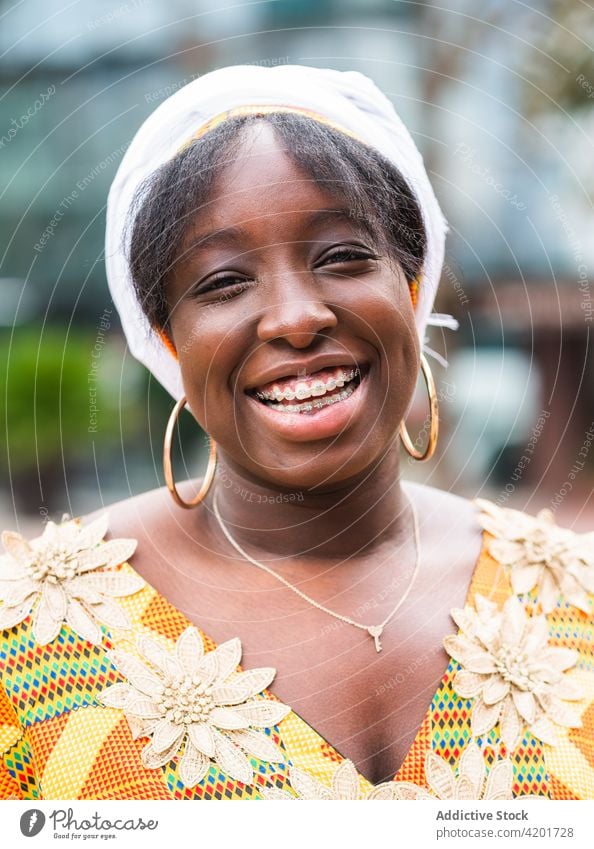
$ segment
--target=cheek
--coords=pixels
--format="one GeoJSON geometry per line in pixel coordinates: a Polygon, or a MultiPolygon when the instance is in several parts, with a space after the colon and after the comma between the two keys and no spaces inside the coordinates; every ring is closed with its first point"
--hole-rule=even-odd
{"type": "Polygon", "coordinates": [[[379,354],[382,361],[395,364],[404,359],[411,369],[419,358],[419,348],[413,304],[406,281],[397,275],[386,274],[381,278],[374,281],[373,285],[365,286],[359,293],[358,297],[349,298],[350,302],[344,301],[343,305],[348,311],[344,314],[350,322],[355,321],[358,326],[358,334],[371,341],[379,354]]]}
{"type": "Polygon", "coordinates": [[[418,338],[414,321],[414,315],[411,308],[410,314],[395,311],[387,318],[382,337],[386,346],[384,362],[387,370],[387,380],[390,387],[392,400],[397,404],[399,414],[404,413],[401,407],[403,399],[409,399],[414,392],[420,363],[418,338]]]}
{"type": "Polygon", "coordinates": [[[171,330],[178,357],[186,397],[199,422],[203,425],[207,410],[209,419],[229,415],[229,389],[241,357],[241,352],[247,350],[245,340],[238,339],[241,323],[229,320],[217,312],[216,308],[208,309],[187,308],[171,318],[171,330]]]}
{"type": "Polygon", "coordinates": [[[407,404],[414,391],[420,366],[420,345],[415,320],[415,314],[407,282],[387,278],[377,295],[367,303],[367,308],[362,316],[366,321],[368,328],[367,332],[372,334],[379,356],[382,382],[387,392],[386,401],[392,409],[393,416],[402,415],[407,404]]]}

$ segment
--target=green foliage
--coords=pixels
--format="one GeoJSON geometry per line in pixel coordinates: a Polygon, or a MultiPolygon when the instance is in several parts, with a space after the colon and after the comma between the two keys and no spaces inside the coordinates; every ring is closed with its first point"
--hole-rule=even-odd
{"type": "MultiPolygon", "coordinates": [[[[62,327],[24,327],[0,334],[0,459],[5,462],[9,459],[12,474],[17,474],[58,464],[63,456],[74,458],[88,454],[91,442],[105,445],[120,440],[119,402],[122,356],[121,341],[102,334],[97,347],[97,330],[68,332],[62,327]]],[[[130,387],[123,387],[127,413],[124,419],[129,429],[140,418],[134,415],[130,403],[138,393],[130,392],[130,387]]]]}

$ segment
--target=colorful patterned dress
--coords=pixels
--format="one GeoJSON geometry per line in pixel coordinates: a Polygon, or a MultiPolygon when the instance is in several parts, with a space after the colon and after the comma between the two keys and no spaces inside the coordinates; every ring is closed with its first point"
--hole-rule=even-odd
{"type": "Polygon", "coordinates": [[[135,540],[103,540],[107,530],[107,516],[86,525],[67,516],[60,525],[48,522],[42,535],[29,542],[11,531],[2,534],[6,552],[0,559],[0,798],[13,799],[503,799],[529,795],[560,799],[594,799],[594,533],[580,535],[556,525],[550,510],[532,516],[475,498],[483,531],[482,549],[472,578],[465,608],[452,611],[453,633],[443,641],[451,660],[406,757],[393,780],[374,787],[331,745],[274,696],[274,669],[242,670],[239,638],[217,646],[136,573],[131,564],[135,540]]]}

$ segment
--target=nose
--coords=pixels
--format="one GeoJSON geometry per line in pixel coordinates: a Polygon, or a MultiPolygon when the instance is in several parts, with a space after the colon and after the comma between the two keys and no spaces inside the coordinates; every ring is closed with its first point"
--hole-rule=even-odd
{"type": "Polygon", "coordinates": [[[303,279],[295,285],[287,286],[286,277],[284,284],[274,287],[273,302],[265,308],[262,316],[259,321],[257,330],[260,341],[265,342],[281,337],[286,338],[290,345],[296,348],[304,348],[310,346],[317,335],[326,333],[334,328],[338,322],[336,312],[319,297],[320,293],[315,290],[315,282],[308,286],[303,279]]]}

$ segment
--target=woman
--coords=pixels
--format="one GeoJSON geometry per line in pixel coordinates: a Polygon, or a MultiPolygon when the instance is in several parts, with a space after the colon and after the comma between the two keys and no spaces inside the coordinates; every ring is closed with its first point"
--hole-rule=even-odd
{"type": "Polygon", "coordinates": [[[446,226],[415,145],[385,97],[363,75],[301,67],[249,67],[216,70],[174,94],[146,121],[131,144],[109,194],[107,252],[108,280],[131,348],[177,399],[165,440],[166,488],[134,498],[86,518],[48,524],[41,538],[30,543],[6,531],[0,588],[3,649],[4,793],[19,798],[508,798],[531,795],[559,798],[594,798],[592,630],[593,539],[557,527],[546,510],[535,517],[401,480],[398,437],[418,460],[432,455],[437,439],[437,401],[423,342],[427,322],[457,326],[448,316],[430,315],[443,257],[446,226]],[[209,466],[203,481],[176,486],[170,471],[171,433],[185,404],[210,438],[209,466]],[[431,401],[430,440],[424,455],[414,449],[403,424],[421,365],[431,401]]]}

